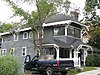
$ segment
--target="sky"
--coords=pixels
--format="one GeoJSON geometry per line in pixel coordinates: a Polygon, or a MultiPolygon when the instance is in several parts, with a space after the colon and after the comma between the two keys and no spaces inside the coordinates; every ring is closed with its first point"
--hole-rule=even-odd
{"type": "MultiPolygon", "coordinates": [[[[7,3],[2,0],[0,0],[0,22],[14,22],[12,21],[17,22],[19,21],[19,17],[16,17],[11,19],[12,14],[12,10],[11,10],[10,6],[7,6],[7,3]]],[[[74,7],[75,8],[79,8],[81,12],[80,17],[81,15],[80,19],[81,19],[83,15],[82,16],[82,11],[84,7],[85,3],[85,0],[69,0],[73,3],[71,4],[72,8],[74,7]],[[77,5],[77,6],[76,7],[76,5],[77,5]]],[[[26,4],[23,4],[22,7],[27,11],[31,10],[32,8],[33,10],[33,6],[32,5],[26,6],[26,4]]],[[[35,7],[34,10],[36,9],[35,7]]]]}

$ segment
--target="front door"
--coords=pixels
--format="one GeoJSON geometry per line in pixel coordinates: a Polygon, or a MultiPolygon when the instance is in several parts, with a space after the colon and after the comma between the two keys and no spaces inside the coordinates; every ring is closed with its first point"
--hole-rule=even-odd
{"type": "Polygon", "coordinates": [[[80,64],[83,65],[84,65],[84,49],[80,49],[78,55],[78,59],[80,56],[80,64]]]}

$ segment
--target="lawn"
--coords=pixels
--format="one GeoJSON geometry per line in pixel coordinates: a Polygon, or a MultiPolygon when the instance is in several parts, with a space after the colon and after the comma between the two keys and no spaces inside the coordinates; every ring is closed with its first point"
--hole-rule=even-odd
{"type": "Polygon", "coordinates": [[[76,74],[87,71],[95,70],[97,68],[91,67],[84,67],[81,69],[78,68],[72,69],[68,72],[71,74],[76,74]]]}

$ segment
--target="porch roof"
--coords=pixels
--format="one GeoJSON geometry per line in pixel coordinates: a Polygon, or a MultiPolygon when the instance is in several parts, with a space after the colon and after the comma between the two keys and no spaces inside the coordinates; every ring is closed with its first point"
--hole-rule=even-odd
{"type": "Polygon", "coordinates": [[[54,40],[55,44],[59,46],[59,47],[66,48],[70,48],[71,46],[62,41],[55,39],[54,40]]]}
{"type": "Polygon", "coordinates": [[[88,44],[82,42],[82,41],[78,39],[76,40],[71,44],[75,49],[79,47],[77,46],[81,45],[79,44],[86,45],[88,44]]]}
{"type": "MultiPolygon", "coordinates": [[[[53,41],[46,43],[47,42],[42,43],[42,44],[43,47],[48,46],[46,47],[51,47],[55,45],[62,48],[70,48],[71,46],[62,41],[61,41],[57,39],[53,39],[53,41]]],[[[38,46],[39,46],[39,45],[38,44],[38,46]]]]}

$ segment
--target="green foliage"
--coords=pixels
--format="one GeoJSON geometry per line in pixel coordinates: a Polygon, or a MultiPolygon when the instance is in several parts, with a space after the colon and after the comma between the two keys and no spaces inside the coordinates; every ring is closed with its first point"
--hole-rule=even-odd
{"type": "Polygon", "coordinates": [[[85,10],[88,16],[88,13],[90,15],[91,13],[92,17],[87,17],[87,22],[88,20],[87,24],[89,22],[90,25],[88,26],[91,26],[90,31],[89,30],[91,38],[89,39],[89,43],[88,44],[92,46],[96,47],[100,49],[100,18],[97,14],[96,16],[95,7],[98,6],[99,7],[97,0],[86,0],[85,6],[85,10]]]}
{"type": "MultiPolygon", "coordinates": [[[[17,16],[15,15],[23,17],[22,22],[25,21],[26,22],[25,25],[30,25],[28,26],[32,28],[32,32],[34,33],[33,38],[34,46],[34,50],[36,50],[36,41],[37,39],[36,34],[39,33],[39,46],[40,44],[39,48],[41,51],[42,47],[42,38],[41,40],[42,36],[42,32],[43,28],[42,26],[45,20],[45,19],[54,14],[58,12],[57,11],[58,6],[62,6],[60,5],[64,4],[66,8],[67,7],[69,6],[70,2],[67,0],[64,2],[64,0],[52,0],[55,2],[49,2],[49,0],[21,0],[28,3],[30,3],[28,4],[35,2],[37,9],[36,11],[32,11],[31,13],[24,11],[23,8],[22,8],[18,5],[16,4],[18,3],[14,3],[14,0],[5,0],[12,8],[14,12],[14,16],[17,16]],[[68,2],[68,6],[67,5],[68,2]]],[[[19,0],[16,1],[18,2],[19,0]]]]}
{"type": "Polygon", "coordinates": [[[93,55],[88,55],[86,59],[86,66],[96,67],[100,67],[100,54],[95,54],[93,55]]]}
{"type": "Polygon", "coordinates": [[[100,49],[100,26],[96,26],[95,28],[91,29],[91,38],[89,39],[89,43],[88,44],[92,46],[96,47],[100,49]]]}
{"type": "Polygon", "coordinates": [[[0,32],[6,32],[14,27],[13,26],[13,25],[9,23],[5,24],[4,22],[0,27],[0,32]]]}
{"type": "Polygon", "coordinates": [[[85,7],[85,11],[90,12],[94,10],[92,9],[94,9],[97,2],[97,0],[86,0],[85,7]]]}
{"type": "Polygon", "coordinates": [[[21,71],[20,66],[18,62],[14,57],[8,56],[2,56],[4,57],[0,57],[0,75],[20,75],[20,71],[19,73],[20,69],[21,71]]]}

